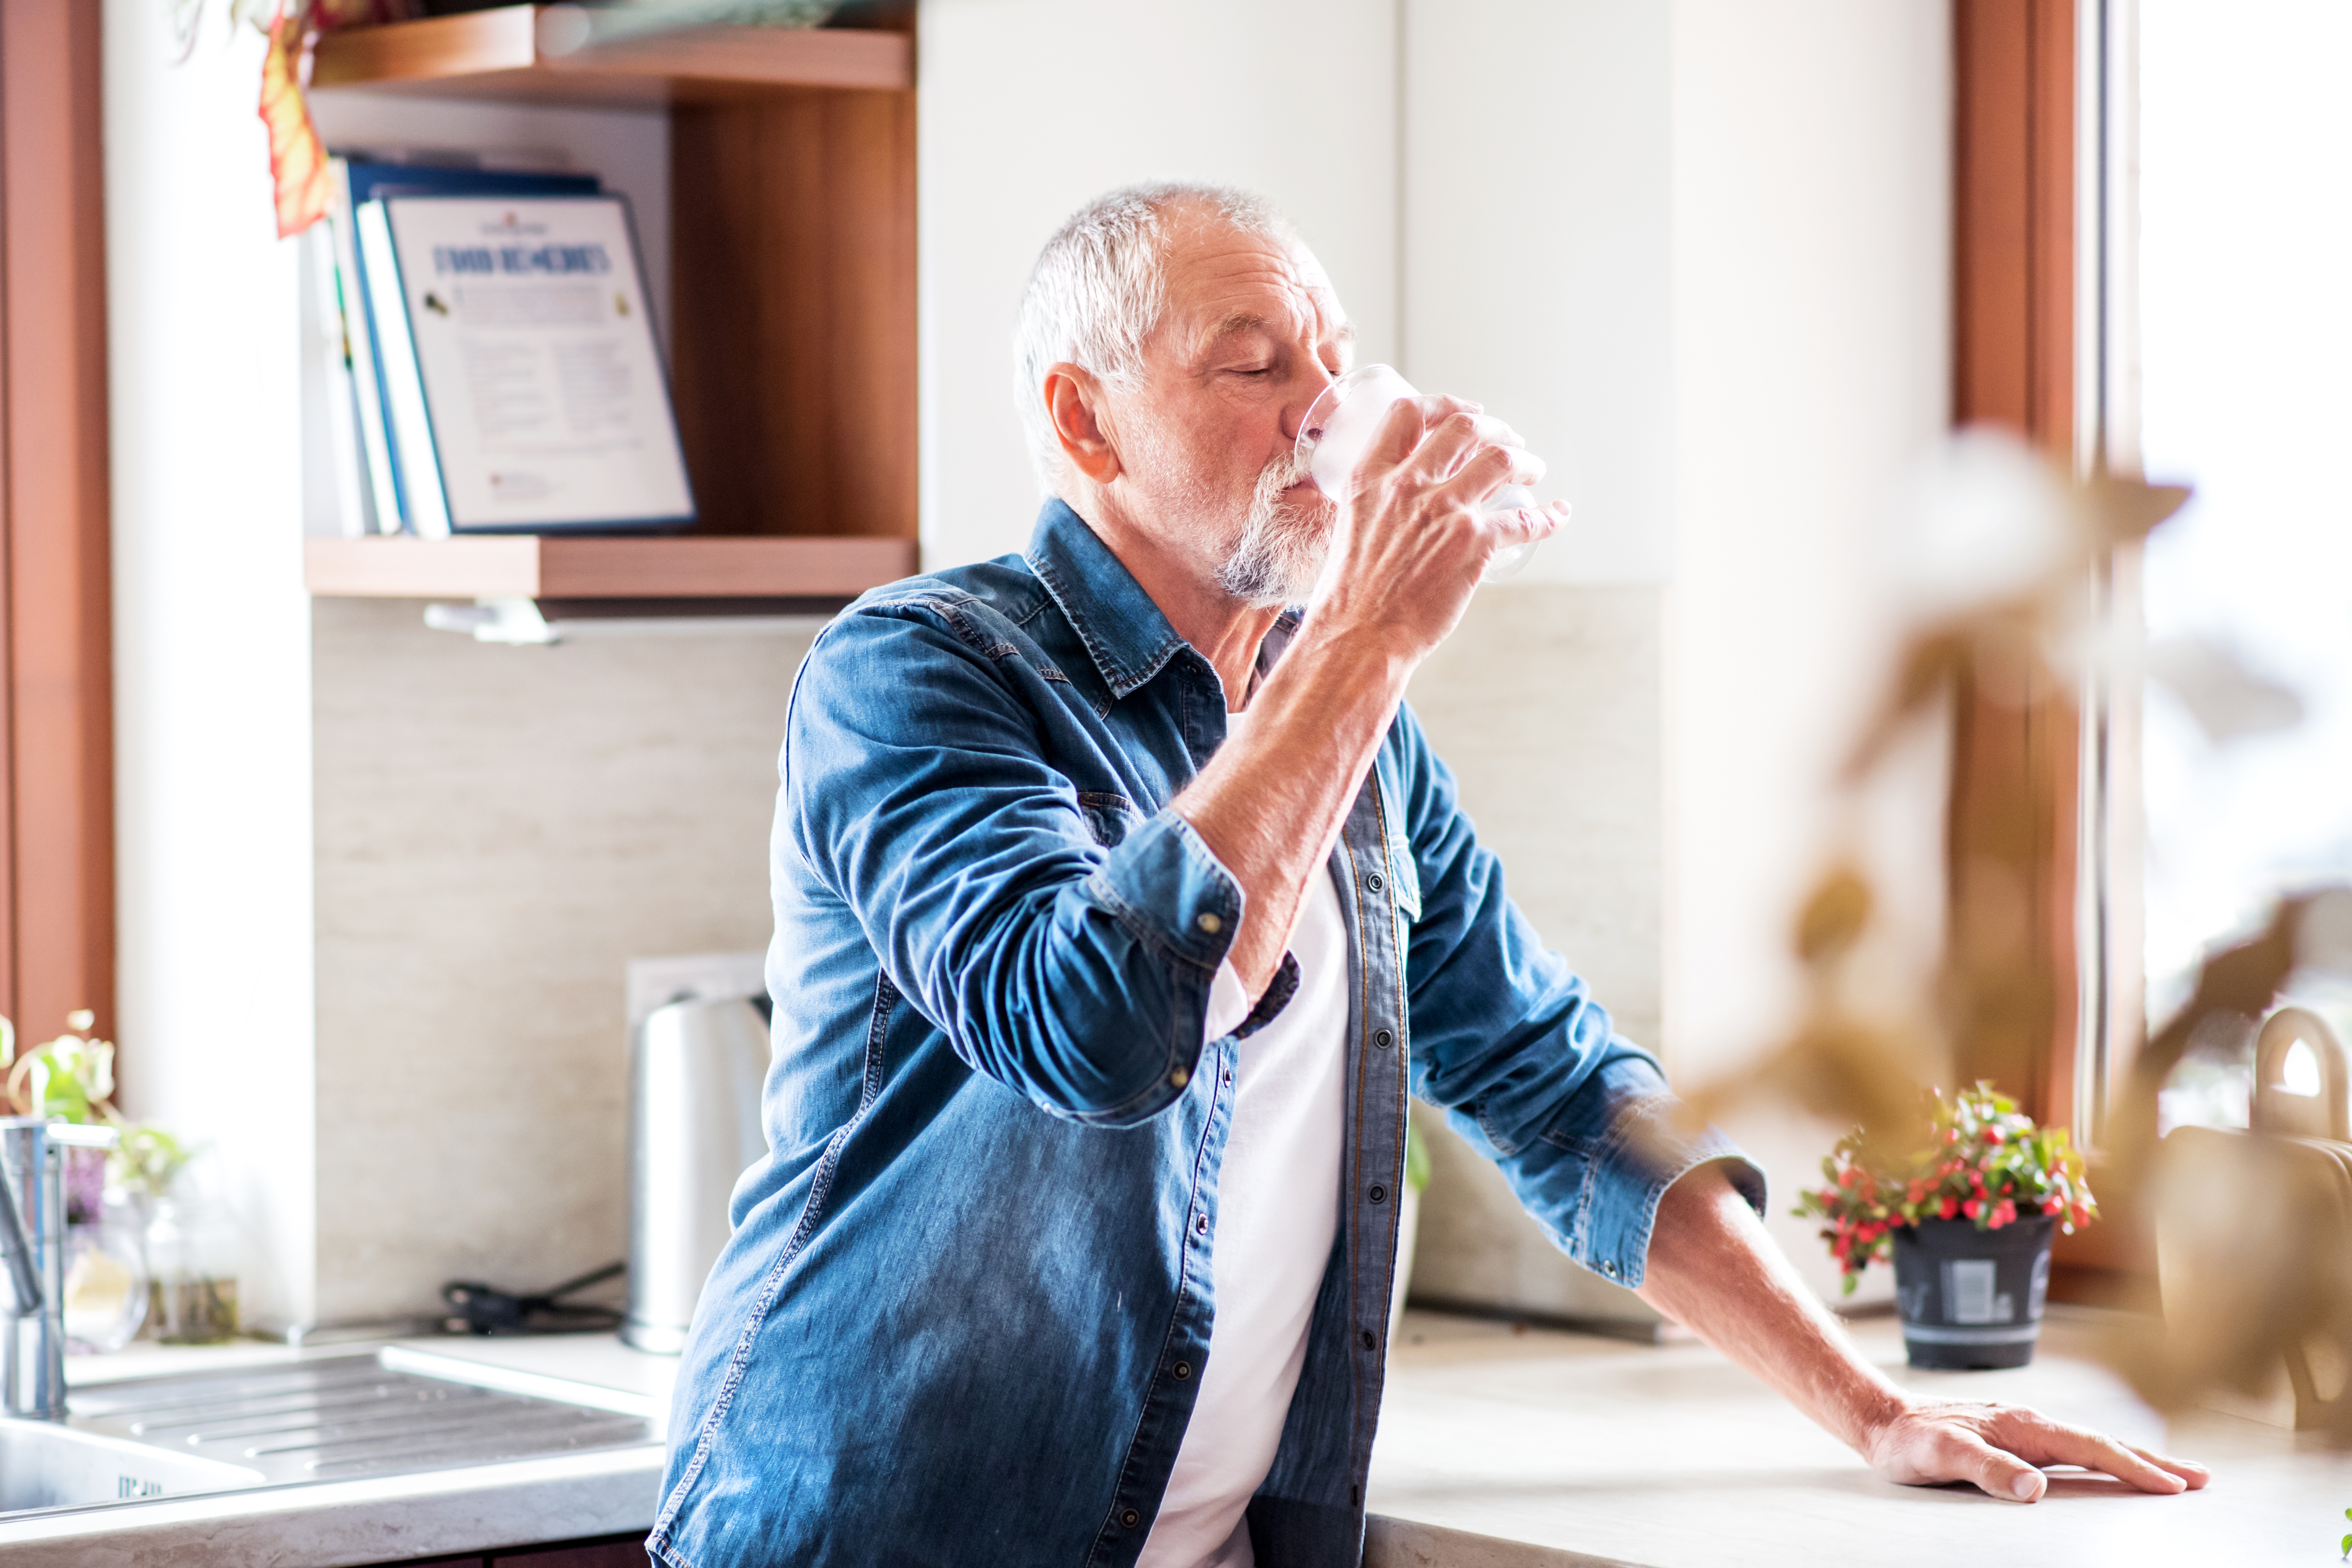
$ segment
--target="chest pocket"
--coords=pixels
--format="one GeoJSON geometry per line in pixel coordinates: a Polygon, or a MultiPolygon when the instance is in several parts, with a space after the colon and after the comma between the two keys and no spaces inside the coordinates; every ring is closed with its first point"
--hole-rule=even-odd
{"type": "Polygon", "coordinates": [[[1113,794],[1081,792],[1077,797],[1078,805],[1090,834],[1098,847],[1108,849],[1118,846],[1133,828],[1140,826],[1144,819],[1135,806],[1123,796],[1113,794]]]}

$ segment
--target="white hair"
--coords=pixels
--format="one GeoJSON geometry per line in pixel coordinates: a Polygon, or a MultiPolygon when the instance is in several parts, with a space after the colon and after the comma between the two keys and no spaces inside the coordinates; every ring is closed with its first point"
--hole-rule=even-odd
{"type": "Polygon", "coordinates": [[[1042,394],[1045,374],[1055,363],[1073,363],[1111,385],[1129,384],[1141,374],[1143,344],[1157,326],[1165,304],[1165,272],[1171,209],[1193,206],[1245,233],[1292,244],[1297,232],[1265,198],[1237,188],[1200,183],[1160,182],[1119,187],[1092,200],[1066,219],[1039,254],[1024,296],[1014,340],[1014,399],[1041,488],[1053,494],[1062,481],[1064,457],[1042,394]]]}

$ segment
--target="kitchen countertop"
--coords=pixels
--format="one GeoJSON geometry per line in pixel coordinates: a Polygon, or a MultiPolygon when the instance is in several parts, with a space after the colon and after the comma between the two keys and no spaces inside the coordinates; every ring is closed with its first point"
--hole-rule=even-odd
{"type": "MultiPolygon", "coordinates": [[[[206,1565],[285,1564],[285,1568],[335,1568],[648,1529],[664,1459],[659,1444],[423,1473],[206,1494],[0,1521],[0,1552],[11,1568],[197,1568],[206,1565]]],[[[609,1334],[494,1339],[444,1337],[393,1342],[428,1354],[470,1361],[507,1373],[559,1379],[630,1396],[657,1420],[665,1414],[677,1359],[635,1352],[609,1334]]],[[[299,1352],[255,1341],[220,1346],[174,1347],[142,1342],[112,1355],[68,1358],[68,1384],[80,1386],[164,1373],[274,1365],[376,1347],[343,1343],[299,1352]]]]}
{"type": "Polygon", "coordinates": [[[1906,1386],[1951,1398],[2016,1401],[2134,1443],[2209,1464],[2216,1477],[2206,1490],[2162,1498],[2129,1492],[2103,1478],[2058,1471],[2042,1502],[2021,1507],[1968,1489],[1894,1487],[1757,1381],[1694,1341],[1653,1346],[1411,1312],[1397,1335],[1368,1500],[1377,1514],[1366,1568],[1566,1568],[1570,1565],[1791,1568],[1985,1568],[1985,1564],[2334,1564],[2352,1496],[2352,1457],[2327,1451],[2312,1437],[2207,1411],[2168,1424],[2091,1358],[2096,1320],[2053,1308],[2033,1365],[2003,1372],[1925,1373],[1908,1370],[1893,1318],[1851,1324],[1858,1346],[1906,1386]],[[1483,1543],[1431,1532],[1432,1526],[1499,1539],[1483,1543]]]}
{"type": "MultiPolygon", "coordinates": [[[[2044,1502],[2023,1508],[1964,1489],[1891,1487],[1768,1390],[1696,1342],[1646,1344],[1416,1311],[1400,1323],[1372,1473],[1366,1568],[1696,1568],[1738,1561],[1744,1568],[1948,1565],[2332,1563],[2352,1494],[2352,1461],[2291,1433],[2210,1413],[2167,1425],[2091,1359],[2092,1323],[2054,1308],[2034,1365],[2005,1373],[1928,1373],[1905,1369],[1897,1324],[1876,1319],[1853,1325],[1858,1345],[1906,1385],[1963,1398],[2004,1398],[2213,1465],[2218,1476],[2207,1491],[2163,1499],[2128,1494],[2094,1477],[2057,1475],[2044,1502]]],[[[656,1446],[421,1474],[215,1494],[0,1522],[0,1550],[12,1568],[191,1568],[209,1563],[331,1568],[648,1528],[662,1461],[656,1446]]],[[[634,1395],[664,1411],[676,1360],[629,1351],[608,1334],[522,1339],[401,1341],[412,1349],[634,1395]]],[[[348,1352],[243,1343],[195,1349],[149,1345],[68,1363],[74,1384],[348,1352]]]]}

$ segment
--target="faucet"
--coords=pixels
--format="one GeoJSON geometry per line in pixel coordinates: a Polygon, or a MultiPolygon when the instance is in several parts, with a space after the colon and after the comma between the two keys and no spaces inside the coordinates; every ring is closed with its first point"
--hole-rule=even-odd
{"type": "Polygon", "coordinates": [[[5,1253],[11,1301],[0,1322],[0,1408],[9,1417],[62,1421],[68,1414],[64,1375],[63,1276],[65,1211],[62,1156],[64,1147],[112,1148],[119,1141],[119,1131],[110,1126],[51,1122],[37,1117],[0,1118],[0,1253],[5,1253]]]}

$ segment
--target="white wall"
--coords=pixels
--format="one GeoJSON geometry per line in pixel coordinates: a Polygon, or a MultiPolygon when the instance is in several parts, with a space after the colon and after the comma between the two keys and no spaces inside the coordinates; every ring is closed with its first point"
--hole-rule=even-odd
{"type": "Polygon", "coordinates": [[[253,1262],[244,1283],[248,1312],[302,1320],[313,1306],[310,603],[301,586],[295,250],[275,239],[265,132],[253,111],[262,50],[258,34],[211,25],[189,62],[174,67],[166,9],[147,0],[106,0],[104,47],[116,707],[120,1034],[128,1110],[216,1145],[227,1194],[248,1227],[253,1262]]]}
{"type": "Polygon", "coordinates": [[[1549,466],[1542,492],[1570,499],[1576,510],[1569,529],[1539,549],[1516,584],[1660,582],[1669,575],[1675,498],[1673,334],[1675,311],[1673,154],[1675,7],[1615,0],[1414,0],[1407,7],[1402,186],[1403,371],[1420,387],[1475,398],[1510,423],[1549,466]]]}
{"type": "MultiPolygon", "coordinates": [[[[1891,628],[1878,562],[1906,471],[1948,424],[1949,19],[1943,0],[1676,0],[1674,34],[1675,542],[1666,615],[1667,858],[1664,1043],[1678,1074],[1699,1079],[1731,1068],[1774,1041],[1796,996],[1787,945],[1792,910],[1827,843],[1832,777],[1885,671],[1891,628]]],[[[1834,1134],[1762,1106],[1731,1123],[1772,1174],[1776,1231],[1817,1283],[1834,1284],[1824,1248],[1786,1209],[1834,1134]]],[[[1893,893],[1914,899],[1936,875],[1933,801],[1910,814],[1911,877],[1893,893]]]]}
{"type": "Polygon", "coordinates": [[[923,0],[919,21],[922,553],[927,568],[950,565],[1025,548],[1040,500],[1011,400],[1011,340],[1021,293],[1041,244],[1084,201],[1114,186],[1153,178],[1195,178],[1240,184],[1265,193],[1295,221],[1325,266],[1361,335],[1362,358],[1385,359],[1396,353],[1395,13],[1388,0],[923,0]]]}

